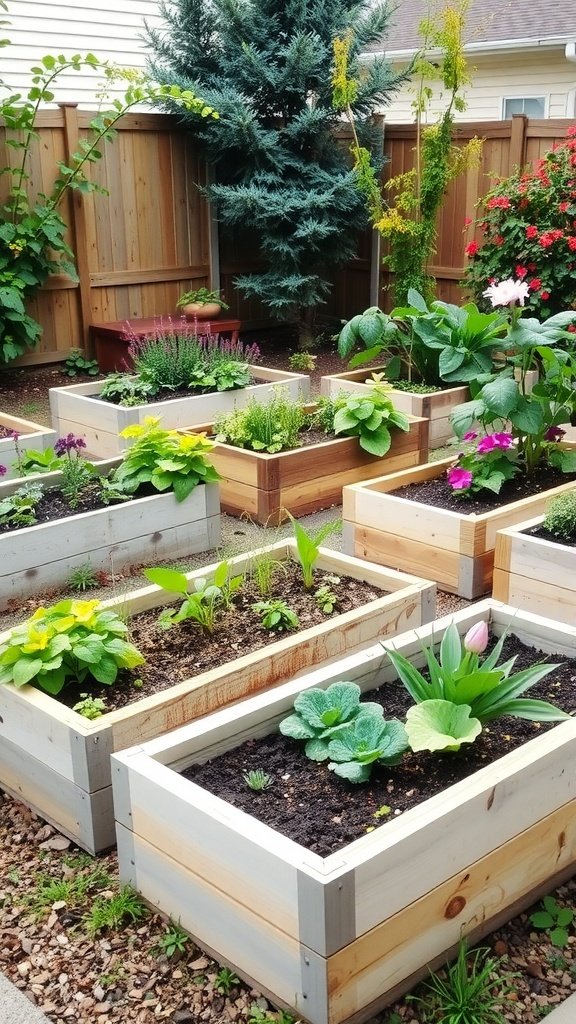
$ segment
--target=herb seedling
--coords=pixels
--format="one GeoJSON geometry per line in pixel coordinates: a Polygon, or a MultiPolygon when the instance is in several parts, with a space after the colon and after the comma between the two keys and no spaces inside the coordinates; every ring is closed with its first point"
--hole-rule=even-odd
{"type": "Polygon", "coordinates": [[[214,987],[221,995],[228,995],[233,987],[239,984],[240,980],[233,970],[225,967],[220,969],[214,981],[214,987]]]}
{"type": "Polygon", "coordinates": [[[269,600],[257,602],[252,605],[252,609],[260,617],[262,625],[267,629],[283,631],[298,628],[300,623],[298,617],[282,599],[270,599],[269,600]]]}
{"type": "Polygon", "coordinates": [[[324,614],[332,614],[338,601],[338,596],[331,589],[329,584],[322,584],[314,593],[314,599],[324,614]]]}
{"type": "Polygon", "coordinates": [[[426,1020],[433,1020],[439,1024],[502,1024],[503,1019],[502,1008],[510,999],[515,990],[512,983],[519,973],[500,973],[505,959],[490,956],[490,949],[480,948],[468,951],[465,941],[460,941],[457,959],[440,973],[435,971],[424,985],[425,993],[423,997],[406,997],[423,1007],[426,1020]]]}
{"type": "Polygon", "coordinates": [[[554,946],[561,948],[567,945],[569,940],[569,927],[573,924],[575,916],[574,912],[571,908],[560,906],[553,896],[545,896],[542,901],[543,909],[537,911],[530,915],[530,922],[536,928],[545,930],[550,940],[554,946]]]}
{"type": "Polygon", "coordinates": [[[291,354],[288,360],[289,368],[296,372],[311,372],[315,369],[317,358],[317,356],[307,351],[298,351],[291,354]]]}
{"type": "Polygon", "coordinates": [[[262,769],[255,769],[243,774],[243,778],[249,788],[258,793],[262,792],[269,788],[273,783],[272,777],[262,769]]]}
{"type": "Polygon", "coordinates": [[[88,720],[94,720],[101,716],[107,709],[105,699],[98,698],[86,693],[80,693],[81,700],[73,706],[72,710],[76,711],[88,720]]]}
{"type": "Polygon", "coordinates": [[[296,543],[298,560],[302,570],[303,584],[306,589],[311,589],[313,585],[313,571],[320,554],[320,544],[330,535],[341,530],[341,520],[336,520],[326,523],[314,534],[308,533],[303,526],[288,513],[292,523],[296,543]]]}
{"type": "Polygon", "coordinates": [[[90,562],[88,561],[72,569],[67,578],[66,582],[69,587],[78,591],[85,591],[97,587],[100,582],[97,572],[93,568],[90,562]]]}
{"type": "Polygon", "coordinates": [[[159,939],[155,948],[169,959],[177,953],[185,953],[187,944],[189,941],[189,935],[171,920],[165,927],[164,933],[159,939]]]}
{"type": "Polygon", "coordinates": [[[141,919],[147,912],[137,893],[127,884],[122,887],[118,893],[109,897],[103,895],[96,898],[90,910],[83,918],[83,924],[88,934],[92,937],[103,931],[117,928],[127,921],[133,923],[141,919]]]}
{"type": "Polygon", "coordinates": [[[197,578],[189,581],[185,574],[172,569],[157,568],[145,569],[144,574],[150,581],[168,591],[183,594],[185,598],[178,611],[171,609],[164,609],[159,618],[161,627],[168,628],[189,619],[193,621],[209,634],[214,630],[218,609],[231,600],[230,590],[231,584],[228,575],[228,565],[224,561],[216,568],[211,582],[204,578],[197,578]],[[226,596],[223,587],[227,587],[226,596]]]}
{"type": "Polygon", "coordinates": [[[98,363],[96,359],[87,359],[84,355],[82,350],[73,348],[69,352],[61,371],[65,375],[71,378],[81,375],[96,376],[100,372],[98,363]]]}

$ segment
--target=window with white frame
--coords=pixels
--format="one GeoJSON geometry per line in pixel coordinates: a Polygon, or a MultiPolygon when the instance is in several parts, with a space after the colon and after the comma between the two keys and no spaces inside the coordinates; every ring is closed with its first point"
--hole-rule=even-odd
{"type": "Polygon", "coordinates": [[[546,115],[546,101],[545,97],[510,97],[503,99],[503,119],[508,120],[513,116],[519,114],[523,114],[531,118],[544,118],[546,115]]]}

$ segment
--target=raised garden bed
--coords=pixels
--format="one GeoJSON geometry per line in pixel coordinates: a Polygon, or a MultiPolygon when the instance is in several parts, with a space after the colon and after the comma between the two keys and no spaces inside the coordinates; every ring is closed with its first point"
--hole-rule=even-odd
{"type": "Polygon", "coordinates": [[[421,668],[425,662],[421,642],[439,641],[452,618],[461,633],[483,618],[497,635],[508,628],[524,642],[548,653],[576,656],[576,630],[486,599],[478,605],[320,669],[245,702],[242,708],[226,709],[164,737],[112,756],[120,874],[164,913],[179,921],[203,946],[221,956],[273,998],[313,1024],[335,1024],[369,1017],[442,961],[464,935],[476,941],[572,874],[576,857],[575,778],[566,768],[576,752],[576,721],[564,722],[411,810],[327,857],[320,857],[181,776],[180,772],[254,738],[268,736],[291,710],[297,693],[343,679],[355,681],[364,692],[392,681],[396,676],[384,649],[392,645],[421,668]]]}
{"type": "Polygon", "coordinates": [[[220,413],[231,412],[234,408],[244,406],[253,396],[262,401],[274,394],[274,385],[281,385],[294,400],[308,397],[310,384],[308,376],[259,366],[250,366],[250,373],[256,383],[239,389],[195,395],[131,407],[123,407],[101,400],[98,396],[105,382],[101,381],[49,389],[52,423],[60,436],[72,433],[83,438],[90,453],[105,458],[118,454],[130,446],[130,440],[117,436],[128,426],[143,422],[147,416],[161,417],[161,426],[165,429],[180,429],[211,421],[220,413]]]}
{"type": "MultiPolygon", "coordinates": [[[[428,457],[428,421],[416,418],[411,421],[409,432],[394,430],[390,452],[383,458],[371,455],[361,449],[357,438],[332,438],[296,449],[274,454],[255,452],[219,442],[209,456],[221,476],[220,495],[222,511],[234,515],[247,512],[253,521],[269,525],[287,518],[286,509],[296,518],[341,503],[343,485],[379,476],[384,468],[390,471],[417,465],[428,457]]],[[[211,424],[201,429],[213,430],[211,424]]],[[[309,406],[307,411],[313,411],[314,406],[309,406]]]]}
{"type": "Polygon", "coordinates": [[[57,437],[56,431],[47,427],[0,411],[0,428],[5,428],[6,431],[14,431],[18,434],[18,438],[2,436],[5,431],[0,431],[0,465],[4,466],[6,470],[1,479],[5,481],[18,477],[18,466],[14,465],[18,457],[18,452],[23,453],[28,450],[44,450],[54,444],[57,437]]]}
{"type": "MultiPolygon", "coordinates": [[[[408,627],[432,620],[435,611],[435,585],[321,548],[318,569],[367,581],[383,591],[382,597],[345,614],[327,617],[323,623],[282,638],[257,652],[235,658],[219,668],[209,670],[90,722],[40,690],[27,686],[18,690],[10,686],[0,687],[0,784],[93,854],[115,842],[109,753],[164,733],[211,711],[281,682],[310,667],[371,643],[380,635],[393,635],[408,627]]],[[[123,594],[105,603],[130,616],[149,609],[159,609],[169,600],[165,591],[150,585],[127,596],[123,594]]],[[[282,541],[269,547],[275,558],[291,557],[295,549],[291,541],[282,541]]],[[[229,560],[238,572],[252,563],[253,551],[229,560]]],[[[210,577],[216,566],[210,566],[187,574],[189,579],[210,577]]]]}
{"type": "Polygon", "coordinates": [[[402,565],[407,571],[431,577],[443,589],[470,600],[491,591],[496,535],[499,530],[521,522],[531,515],[541,515],[551,497],[574,486],[572,481],[480,514],[466,513],[464,502],[462,512],[449,510],[413,501],[392,492],[413,483],[422,483],[440,478],[453,463],[453,458],[386,475],[374,480],[345,487],[343,491],[344,549],[349,553],[388,566],[402,565]]]}
{"type": "Polygon", "coordinates": [[[498,532],[496,539],[493,586],[494,597],[527,610],[547,615],[561,621],[576,625],[576,548],[557,540],[531,535],[532,531],[536,530],[542,526],[544,516],[538,516],[498,532]]]}
{"type": "MultiPolygon", "coordinates": [[[[131,500],[127,502],[0,534],[0,609],[5,610],[9,605],[47,589],[63,585],[73,568],[89,562],[94,570],[119,571],[131,565],[180,557],[193,553],[213,550],[220,543],[220,508],[217,484],[199,485],[183,502],[177,502],[172,491],[131,500]]],[[[0,483],[0,499],[13,493],[29,478],[0,483]]],[[[42,475],[41,482],[46,488],[55,487],[63,480],[60,471],[42,475]]],[[[103,474],[117,466],[119,459],[97,463],[97,473],[103,474]]]]}

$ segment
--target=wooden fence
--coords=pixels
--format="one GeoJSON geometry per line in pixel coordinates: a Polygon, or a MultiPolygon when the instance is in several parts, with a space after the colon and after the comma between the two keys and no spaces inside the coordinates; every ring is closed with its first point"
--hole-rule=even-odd
{"type": "MultiPolygon", "coordinates": [[[[64,359],[71,347],[85,347],[89,323],[173,313],[180,291],[220,279],[233,315],[252,323],[268,317],[265,310],[234,292],[233,277],[252,268],[256,256],[236,237],[217,239],[216,227],[196,185],[206,182],[206,167],[195,153],[193,144],[171,116],[151,114],[130,114],[120,122],[117,141],[106,146],[103,160],[91,168],[95,179],[109,191],[109,196],[74,194],[63,208],[77,262],[79,282],[60,275],[51,279],[30,306],[30,312],[44,327],[40,346],[20,362],[39,363],[64,359]]],[[[463,144],[475,135],[484,139],[480,168],[469,171],[450,186],[438,220],[437,253],[430,271],[436,277],[438,296],[449,301],[460,301],[465,262],[464,249],[473,236],[464,226],[465,218],[474,216],[476,204],[496,176],[504,176],[542,156],[554,142],[563,139],[571,120],[531,120],[519,115],[510,121],[459,123],[454,138],[463,144]]],[[[57,158],[66,161],[93,115],[68,104],[39,115],[40,141],[34,149],[30,171],[32,191],[49,191],[57,158]]],[[[335,279],[332,294],[323,311],[344,320],[370,304],[370,285],[374,252],[370,231],[359,239],[358,255],[335,279]]],[[[415,126],[389,125],[385,132],[386,175],[396,175],[414,164],[415,126]]],[[[389,274],[382,268],[380,303],[387,309],[389,274]]],[[[0,136],[0,160],[14,160],[14,150],[5,150],[0,136]]]]}

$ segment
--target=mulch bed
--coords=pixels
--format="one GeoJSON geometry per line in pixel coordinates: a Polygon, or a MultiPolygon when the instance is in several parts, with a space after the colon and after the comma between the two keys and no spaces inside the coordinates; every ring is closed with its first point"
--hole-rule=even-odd
{"type": "MultiPolygon", "coordinates": [[[[507,716],[484,727],[479,737],[471,744],[463,744],[459,752],[450,754],[408,753],[398,766],[375,768],[369,782],[355,785],[329,772],[327,762],[315,762],[306,758],[302,744],[278,734],[247,742],[209,762],[188,768],[183,775],[211,792],[259,819],[320,856],[328,856],[350,842],[452,785],[552,727],[555,723],[537,723],[507,716]],[[243,781],[244,774],[257,768],[266,771],[273,779],[273,785],[262,793],[255,793],[243,781]]],[[[500,663],[517,654],[514,672],[540,661],[560,663],[560,667],[529,690],[530,697],[548,700],[568,713],[576,710],[576,660],[537,654],[514,637],[506,638],[500,663]]],[[[379,703],[384,707],[386,719],[403,718],[413,702],[404,687],[399,682],[365,693],[362,699],[379,703]]]]}
{"type": "Polygon", "coordinates": [[[448,483],[445,476],[421,483],[414,483],[390,492],[395,496],[404,498],[420,503],[464,514],[480,514],[497,509],[505,505],[534,495],[565,483],[575,481],[576,474],[542,467],[536,470],[529,478],[518,476],[503,485],[499,494],[487,497],[476,494],[466,496],[452,488],[448,483]]]}

